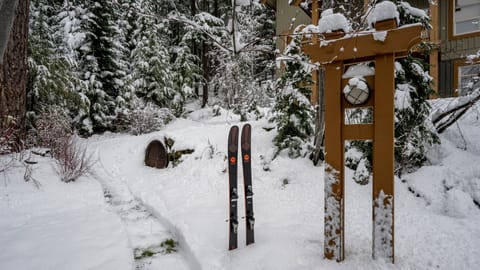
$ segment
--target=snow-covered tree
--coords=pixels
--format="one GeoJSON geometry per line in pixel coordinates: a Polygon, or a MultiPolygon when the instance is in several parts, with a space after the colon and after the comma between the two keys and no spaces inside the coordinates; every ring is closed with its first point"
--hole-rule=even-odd
{"type": "Polygon", "coordinates": [[[156,25],[150,21],[155,19],[148,16],[141,16],[137,22],[137,28],[135,31],[134,36],[136,47],[132,52],[133,72],[134,86],[136,90],[136,95],[147,101],[153,102],[159,106],[164,107],[168,107],[170,102],[175,98],[175,91],[173,87],[173,81],[174,75],[171,69],[169,61],[169,53],[167,48],[161,38],[160,33],[161,29],[165,25],[156,25]]]}
{"type": "MultiPolygon", "coordinates": [[[[438,138],[434,130],[428,117],[430,113],[430,107],[427,100],[434,92],[431,86],[432,80],[428,73],[428,64],[421,55],[428,55],[432,45],[423,42],[419,47],[421,53],[420,57],[411,54],[406,58],[402,59],[395,63],[395,173],[400,175],[404,172],[413,170],[421,166],[427,160],[426,151],[430,146],[439,142],[438,138]]],[[[400,26],[413,23],[420,23],[425,27],[430,27],[429,19],[424,11],[413,7],[405,1],[394,1],[399,12],[400,26]]],[[[361,141],[350,142],[350,146],[356,148],[364,155],[355,161],[350,163],[353,169],[357,169],[357,163],[364,159],[368,160],[367,165],[371,168],[372,155],[371,142],[361,141]]]]}
{"type": "Polygon", "coordinates": [[[125,106],[128,95],[124,90],[125,84],[124,80],[128,69],[125,59],[125,47],[124,36],[119,28],[120,13],[118,3],[111,1],[69,1],[65,2],[62,23],[65,27],[64,48],[75,61],[77,77],[84,83],[78,88],[87,104],[88,109],[80,113],[76,118],[80,130],[84,133],[101,132],[107,130],[113,130],[112,122],[116,117],[116,113],[125,106]]]}
{"type": "Polygon", "coordinates": [[[58,12],[61,7],[52,1],[44,0],[32,0],[30,3],[30,11],[28,61],[27,106],[29,118],[29,127],[33,124],[37,115],[47,107],[56,106],[63,109],[65,114],[73,118],[84,106],[83,101],[80,95],[76,90],[76,86],[79,82],[73,72],[74,66],[67,56],[59,48],[59,44],[55,38],[56,28],[58,24],[58,12]]]}
{"type": "Polygon", "coordinates": [[[273,117],[269,120],[275,123],[278,133],[274,138],[274,142],[277,148],[277,152],[286,151],[290,157],[294,157],[305,156],[311,152],[312,148],[312,138],[314,131],[313,127],[314,113],[314,108],[310,102],[311,91],[307,86],[311,81],[311,66],[308,65],[308,59],[301,51],[301,39],[295,30],[293,39],[290,44],[286,47],[283,58],[285,67],[282,77],[276,81],[275,104],[273,108],[273,117]]]}
{"type": "Polygon", "coordinates": [[[183,22],[187,31],[184,38],[208,47],[207,61],[202,57],[203,79],[203,83],[208,84],[215,103],[233,109],[238,113],[245,117],[250,105],[256,101],[263,101],[266,95],[259,91],[261,82],[270,79],[273,72],[273,65],[268,65],[268,59],[272,62],[274,44],[273,39],[273,13],[255,1],[241,1],[227,2],[213,1],[213,13],[204,11],[194,15],[191,19],[177,15],[174,19],[183,22]]]}

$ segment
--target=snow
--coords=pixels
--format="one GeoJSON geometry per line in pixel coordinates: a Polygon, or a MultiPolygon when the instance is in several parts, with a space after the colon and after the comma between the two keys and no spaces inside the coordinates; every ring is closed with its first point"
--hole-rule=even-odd
{"type": "Polygon", "coordinates": [[[373,26],[376,22],[378,22],[390,19],[396,19],[398,25],[399,23],[399,13],[396,6],[393,2],[389,1],[384,1],[376,4],[367,11],[367,21],[369,26],[373,26]]]}
{"type": "Polygon", "coordinates": [[[345,73],[342,76],[343,79],[356,77],[360,77],[371,76],[375,75],[375,71],[373,67],[368,66],[368,63],[360,63],[362,64],[357,64],[349,66],[345,73]]]}
{"type": "Polygon", "coordinates": [[[476,62],[474,61],[479,61],[480,59],[480,50],[478,50],[476,54],[468,55],[467,54],[466,60],[467,58],[467,63],[471,63],[472,64],[476,62]]]}
{"type": "Polygon", "coordinates": [[[372,33],[374,40],[382,42],[384,42],[387,36],[388,31],[380,31],[372,33]]]}
{"type": "Polygon", "coordinates": [[[321,15],[320,19],[318,23],[318,32],[321,33],[328,33],[336,31],[341,30],[345,33],[349,33],[351,30],[351,26],[350,24],[344,15],[340,13],[333,13],[333,9],[327,9],[321,13],[321,15]]]}
{"type": "Polygon", "coordinates": [[[326,204],[325,209],[325,232],[328,232],[326,236],[325,243],[329,243],[329,245],[324,247],[326,249],[326,253],[332,254],[332,258],[339,260],[343,256],[341,248],[341,241],[340,227],[342,223],[342,219],[340,213],[344,206],[342,205],[343,201],[337,199],[335,194],[333,191],[333,186],[339,184],[340,173],[327,163],[325,166],[326,175],[325,173],[325,200],[326,204]]]}
{"type": "MultiPolygon", "coordinates": [[[[345,178],[345,262],[339,263],[323,259],[324,237],[324,166],[314,167],[309,159],[290,159],[281,155],[272,161],[274,129],[268,132],[263,128],[272,126],[267,120],[249,121],[252,126],[252,160],[256,243],[247,247],[245,243],[245,219],[240,220],[239,249],[227,251],[228,213],[227,202],[226,143],[229,128],[233,125],[243,126],[238,115],[226,110],[220,110],[220,116],[214,116],[211,108],[198,109],[195,105],[186,119],[176,119],[157,132],[136,136],[110,133],[91,137],[86,141],[98,161],[95,166],[95,176],[84,177],[73,183],[63,184],[52,168],[53,161],[47,157],[38,157],[32,176],[41,183],[40,190],[24,180],[21,167],[2,174],[0,188],[0,269],[149,269],[397,269],[476,269],[480,263],[480,210],[474,201],[480,202],[480,123],[477,118],[478,105],[460,120],[458,128],[453,126],[440,135],[443,144],[429,150],[429,163],[417,171],[395,179],[395,265],[372,258],[372,184],[358,185],[353,180],[353,171],[346,169],[345,178]],[[175,139],[174,149],[195,149],[192,154],[183,156],[181,164],[161,170],[143,166],[144,151],[149,141],[165,137],[175,139]],[[159,245],[168,238],[178,242],[178,252],[166,254],[159,245]],[[133,260],[137,249],[160,251],[149,258],[133,260]]],[[[451,100],[432,100],[432,107],[448,104],[451,100]]],[[[244,212],[243,200],[239,200],[239,214],[244,212]]],[[[243,194],[243,185],[239,184],[239,194],[243,194]]],[[[338,208],[338,202],[326,201],[338,208]]],[[[239,165],[240,184],[243,171],[239,165]]]]}
{"type": "Polygon", "coordinates": [[[407,2],[400,2],[399,4],[403,7],[407,14],[409,14],[415,17],[417,17],[421,19],[427,19],[429,18],[427,14],[424,10],[417,8],[413,7],[407,2]]]}
{"type": "Polygon", "coordinates": [[[343,92],[346,95],[351,92],[352,89],[357,88],[362,90],[366,90],[368,94],[368,86],[365,80],[361,77],[352,77],[354,78],[350,78],[346,86],[344,87],[343,92]]]}
{"type": "Polygon", "coordinates": [[[394,104],[396,109],[402,110],[411,109],[411,105],[412,99],[410,95],[411,92],[415,92],[412,86],[408,84],[398,84],[394,95],[394,104]]]}
{"type": "Polygon", "coordinates": [[[389,258],[393,258],[393,250],[392,246],[393,236],[393,224],[394,220],[393,213],[393,196],[385,194],[382,189],[374,202],[374,209],[373,232],[375,236],[373,243],[373,257],[376,259],[380,258],[388,260],[389,258]]]}
{"type": "Polygon", "coordinates": [[[418,64],[416,63],[412,63],[412,66],[411,66],[416,73],[423,78],[424,81],[427,82],[433,80],[433,78],[429,75],[428,70],[426,71],[418,64]]]}
{"type": "Polygon", "coordinates": [[[235,0],[235,5],[238,6],[247,6],[251,4],[251,0],[235,0]]]}
{"type": "Polygon", "coordinates": [[[119,217],[105,204],[101,187],[98,182],[92,179],[82,178],[77,183],[66,184],[60,181],[59,177],[55,175],[51,160],[44,158],[38,158],[39,163],[35,165],[34,176],[42,184],[38,190],[32,183],[23,182],[23,170],[16,168],[3,178],[0,188],[0,240],[2,244],[0,248],[0,269],[128,269],[132,269],[133,258],[126,236],[125,229],[119,217]]]}

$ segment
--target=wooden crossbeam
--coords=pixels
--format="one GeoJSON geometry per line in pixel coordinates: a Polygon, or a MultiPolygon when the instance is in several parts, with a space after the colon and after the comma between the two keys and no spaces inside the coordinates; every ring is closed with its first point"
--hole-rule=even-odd
{"type": "Polygon", "coordinates": [[[302,46],[304,52],[311,57],[312,62],[327,63],[362,58],[372,57],[376,55],[388,54],[395,53],[393,54],[405,55],[415,45],[421,41],[422,26],[421,23],[407,26],[387,31],[384,41],[374,39],[379,36],[378,32],[367,33],[363,33],[356,35],[329,41],[321,41],[314,45],[312,41],[302,46]]]}

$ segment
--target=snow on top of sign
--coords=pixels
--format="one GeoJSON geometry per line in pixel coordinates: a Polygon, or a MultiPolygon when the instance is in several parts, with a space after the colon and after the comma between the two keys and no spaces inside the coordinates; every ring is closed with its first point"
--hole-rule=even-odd
{"type": "Polygon", "coordinates": [[[371,66],[370,68],[367,64],[361,63],[363,64],[358,64],[350,66],[347,70],[342,76],[342,78],[349,78],[358,77],[371,76],[375,75],[375,71],[371,66]]]}
{"type": "Polygon", "coordinates": [[[351,30],[351,26],[350,24],[344,15],[339,13],[333,13],[333,9],[327,9],[321,13],[321,17],[318,24],[318,31],[321,33],[329,33],[334,31],[341,30],[346,33],[350,32],[351,30]]]}
{"type": "Polygon", "coordinates": [[[374,24],[377,22],[390,19],[396,19],[398,25],[399,23],[399,13],[397,9],[397,7],[393,2],[389,1],[385,1],[380,3],[379,3],[372,7],[367,11],[367,19],[368,25],[372,26],[374,24]]]}

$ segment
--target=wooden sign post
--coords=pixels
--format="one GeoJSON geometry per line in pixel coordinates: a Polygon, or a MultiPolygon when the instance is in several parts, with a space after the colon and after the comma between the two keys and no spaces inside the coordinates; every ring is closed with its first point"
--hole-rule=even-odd
{"type": "Polygon", "coordinates": [[[313,42],[303,46],[303,51],[311,57],[312,62],[325,64],[325,201],[324,254],[327,259],[334,259],[341,262],[344,258],[344,141],[349,140],[373,140],[373,182],[372,203],[373,219],[372,256],[394,262],[394,90],[394,66],[395,58],[405,57],[410,49],[421,41],[422,25],[415,25],[397,28],[394,20],[388,20],[382,29],[376,25],[377,30],[385,31],[381,36],[386,37],[380,40],[375,37],[376,33],[359,34],[353,37],[320,42],[313,42]],[[373,60],[375,64],[375,75],[364,78],[370,89],[369,98],[361,104],[352,104],[345,99],[342,90],[348,83],[348,79],[341,79],[346,65],[373,60]],[[374,118],[372,124],[349,125],[345,124],[345,109],[372,107],[374,118]]]}

